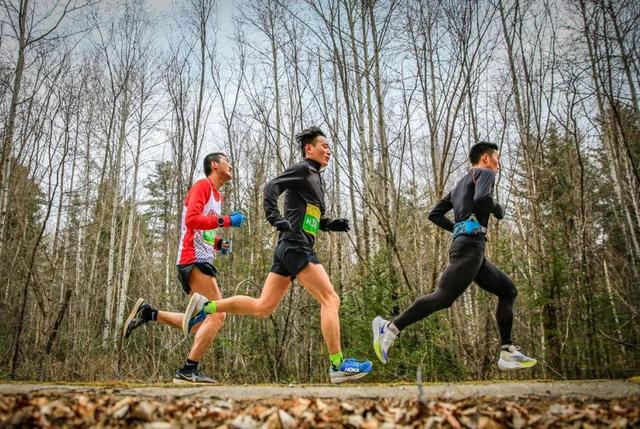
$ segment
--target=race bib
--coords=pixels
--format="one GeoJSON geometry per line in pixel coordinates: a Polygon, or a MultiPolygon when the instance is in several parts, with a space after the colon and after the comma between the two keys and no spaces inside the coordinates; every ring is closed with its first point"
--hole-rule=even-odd
{"type": "Polygon", "coordinates": [[[205,230],[202,235],[203,241],[213,246],[215,244],[216,232],[215,230],[205,230]]]}
{"type": "Polygon", "coordinates": [[[303,231],[315,237],[319,229],[321,212],[319,208],[312,204],[308,204],[303,222],[303,231]]]}

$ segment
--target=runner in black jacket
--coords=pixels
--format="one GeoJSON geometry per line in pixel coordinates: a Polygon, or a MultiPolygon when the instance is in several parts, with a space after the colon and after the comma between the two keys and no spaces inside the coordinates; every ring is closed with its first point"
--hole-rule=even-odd
{"type": "Polygon", "coordinates": [[[500,205],[494,202],[492,196],[496,172],[499,168],[499,159],[498,146],[491,143],[478,143],[471,148],[469,157],[473,167],[457,184],[454,189],[438,202],[429,215],[429,219],[438,226],[453,233],[449,264],[440,278],[437,289],[433,293],[420,297],[406,310],[391,322],[377,316],[372,323],[374,342],[374,349],[379,359],[385,364],[388,359],[387,352],[398,334],[406,327],[427,317],[433,312],[447,308],[465,291],[472,281],[476,282],[481,288],[498,296],[496,315],[502,344],[498,365],[500,369],[514,369],[527,368],[536,364],[536,360],[526,356],[512,343],[511,334],[513,318],[513,306],[517,293],[515,286],[509,277],[484,256],[486,233],[489,218],[492,213],[497,219],[502,219],[504,214],[500,205]],[[452,209],[454,210],[454,223],[444,215],[452,209]]]}
{"type": "Polygon", "coordinates": [[[324,192],[320,170],[329,163],[331,152],[324,133],[316,126],[300,132],[296,137],[305,159],[292,166],[265,186],[264,193],[264,207],[267,220],[280,232],[272,264],[260,297],[256,299],[246,296],[238,296],[210,302],[204,305],[203,311],[209,314],[219,312],[267,317],[275,310],[286,294],[293,280],[297,277],[306,290],[318,301],[321,307],[321,330],[330,355],[330,380],[335,383],[361,378],[371,371],[372,365],[370,361],[359,361],[355,359],[343,359],[340,343],[339,298],[313,249],[319,231],[349,231],[348,219],[330,219],[325,217],[324,192]],[[284,215],[279,212],[277,204],[278,198],[284,192],[284,215]]]}

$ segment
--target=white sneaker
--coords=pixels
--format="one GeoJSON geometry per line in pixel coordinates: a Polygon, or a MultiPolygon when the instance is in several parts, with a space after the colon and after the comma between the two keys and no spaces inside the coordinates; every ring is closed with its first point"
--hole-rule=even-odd
{"type": "Polygon", "coordinates": [[[390,322],[378,316],[372,320],[373,342],[373,346],[376,354],[380,361],[386,364],[388,361],[388,350],[396,339],[397,335],[390,330],[388,326],[390,322]]]}
{"type": "Polygon", "coordinates": [[[521,353],[518,346],[512,345],[507,346],[503,346],[499,357],[498,366],[501,370],[520,369],[533,367],[537,362],[537,360],[529,357],[521,353]]]}
{"type": "Polygon", "coordinates": [[[193,326],[201,322],[206,318],[206,314],[203,310],[204,304],[209,301],[205,296],[197,293],[193,293],[183,315],[182,324],[182,329],[185,335],[189,335],[193,326]]]}

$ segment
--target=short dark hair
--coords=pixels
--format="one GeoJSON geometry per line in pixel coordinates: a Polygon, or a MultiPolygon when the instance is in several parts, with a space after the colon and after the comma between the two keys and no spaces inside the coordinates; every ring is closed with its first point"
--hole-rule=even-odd
{"type": "Polygon", "coordinates": [[[482,141],[472,146],[469,152],[469,159],[472,165],[478,164],[483,154],[487,153],[490,155],[495,151],[499,150],[498,144],[487,142],[482,141]]]}
{"type": "Polygon", "coordinates": [[[301,150],[303,158],[306,154],[305,147],[308,144],[313,144],[314,140],[319,136],[326,137],[325,133],[318,127],[313,126],[303,130],[295,136],[297,144],[301,150]]]}
{"type": "Polygon", "coordinates": [[[211,162],[220,162],[220,159],[223,157],[228,159],[227,155],[221,152],[215,152],[209,154],[205,156],[203,164],[205,176],[209,176],[211,173],[211,162]]]}

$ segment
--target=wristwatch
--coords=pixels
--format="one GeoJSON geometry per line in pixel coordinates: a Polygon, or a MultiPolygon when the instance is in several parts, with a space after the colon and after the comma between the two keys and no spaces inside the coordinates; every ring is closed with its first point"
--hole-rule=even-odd
{"type": "Polygon", "coordinates": [[[224,226],[225,220],[224,222],[224,217],[218,217],[217,219],[218,227],[222,228],[224,226]]]}

